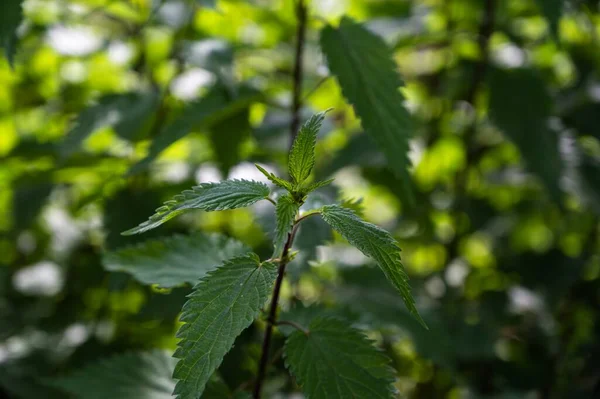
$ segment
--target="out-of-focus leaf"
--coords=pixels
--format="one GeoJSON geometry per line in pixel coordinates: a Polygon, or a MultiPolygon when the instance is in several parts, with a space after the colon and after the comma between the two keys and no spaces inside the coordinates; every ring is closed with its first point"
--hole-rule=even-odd
{"type": "Polygon", "coordinates": [[[114,250],[129,245],[135,244],[151,238],[157,237],[161,234],[158,230],[150,233],[144,237],[138,236],[123,236],[119,233],[129,228],[153,213],[156,208],[156,204],[161,201],[158,190],[152,189],[143,189],[135,187],[126,187],[107,199],[105,203],[103,218],[103,225],[106,231],[104,247],[107,250],[114,250]]]}
{"type": "Polygon", "coordinates": [[[16,50],[16,44],[17,40],[16,31],[21,22],[23,17],[22,0],[3,0],[0,6],[0,47],[4,48],[4,53],[11,66],[14,64],[14,57],[16,50]]]}
{"type": "Polygon", "coordinates": [[[228,259],[249,252],[249,248],[237,240],[218,234],[196,233],[190,236],[177,235],[167,238],[149,240],[133,246],[122,248],[117,251],[105,254],[103,258],[103,264],[106,269],[112,271],[120,271],[130,273],[139,281],[146,284],[157,284],[162,287],[172,287],[187,283],[194,283],[228,259]]]}
{"type": "Polygon", "coordinates": [[[555,39],[559,39],[559,23],[563,10],[563,4],[564,0],[536,0],[544,15],[548,22],[551,33],[555,39]]]}
{"type": "Polygon", "coordinates": [[[176,335],[180,340],[174,356],[180,359],[175,369],[174,376],[178,380],[174,393],[179,399],[195,399],[202,393],[209,378],[222,362],[225,354],[229,351],[238,335],[251,324],[268,298],[277,274],[277,267],[271,263],[261,263],[257,255],[251,254],[232,259],[216,270],[209,273],[198,283],[182,311],[181,320],[184,323],[176,335]]]}
{"type": "Polygon", "coordinates": [[[411,293],[407,275],[400,258],[400,249],[397,243],[389,233],[375,225],[361,220],[352,210],[336,205],[329,205],[322,208],[321,213],[322,217],[331,227],[337,231],[351,244],[376,261],[388,279],[399,292],[407,308],[422,325],[427,328],[416,308],[414,299],[411,293]]]}
{"type": "Polygon", "coordinates": [[[139,93],[112,94],[101,98],[98,103],[87,108],[79,114],[72,128],[68,133],[60,147],[61,155],[65,158],[76,152],[86,138],[99,128],[111,126],[122,137],[133,141],[157,107],[157,95],[153,92],[139,93]]]}
{"type": "Polygon", "coordinates": [[[591,102],[587,102],[580,105],[571,110],[563,119],[567,124],[575,128],[580,135],[592,135],[599,139],[600,139],[600,127],[597,123],[597,117],[600,113],[600,103],[591,102]]]}
{"type": "Polygon", "coordinates": [[[210,136],[218,163],[221,168],[223,175],[227,175],[230,168],[241,161],[240,153],[240,149],[246,138],[250,136],[251,127],[249,121],[249,108],[243,108],[236,113],[214,124],[210,130],[210,136]]]}
{"type": "Polygon", "coordinates": [[[503,133],[517,145],[529,169],[538,176],[556,201],[560,201],[560,191],[559,181],[563,167],[559,152],[557,135],[548,125],[552,110],[552,103],[543,81],[531,71],[526,69],[506,70],[497,69],[491,73],[490,90],[490,118],[503,133]]]}
{"type": "Polygon", "coordinates": [[[14,194],[13,201],[13,221],[14,229],[18,231],[20,230],[27,229],[39,214],[42,207],[44,206],[50,195],[54,186],[50,183],[42,183],[40,184],[30,185],[17,188],[14,194]]]}
{"type": "Polygon", "coordinates": [[[264,183],[246,180],[227,180],[217,183],[203,183],[174,197],[173,200],[168,201],[161,207],[157,209],[155,214],[150,217],[147,221],[132,229],[126,231],[121,234],[125,235],[138,234],[155,228],[185,211],[191,209],[200,209],[206,211],[213,211],[233,209],[249,206],[257,202],[266,198],[270,192],[269,188],[264,183]]]}
{"type": "Polygon", "coordinates": [[[295,202],[291,195],[284,195],[278,198],[276,206],[276,227],[274,239],[275,243],[274,256],[277,257],[281,256],[285,243],[290,232],[299,209],[299,204],[295,202]]]}
{"type": "Polygon", "coordinates": [[[163,128],[151,144],[148,155],[132,167],[128,174],[135,174],[141,172],[153,161],[157,158],[159,154],[172,144],[186,136],[195,128],[209,128],[239,113],[260,97],[260,93],[248,86],[241,86],[233,100],[229,90],[219,84],[203,97],[186,106],[179,116],[163,128]]]}
{"type": "Polygon", "coordinates": [[[390,365],[390,361],[382,352],[378,351],[362,333],[350,327],[342,321],[332,319],[318,318],[311,323],[307,334],[301,331],[296,331],[287,339],[284,354],[287,366],[308,398],[314,399],[347,398],[384,398],[389,399],[395,397],[395,390],[392,384],[394,380],[394,373],[390,365]]]}
{"type": "Polygon", "coordinates": [[[410,162],[408,157],[409,143],[413,128],[410,115],[404,105],[404,98],[399,89],[403,84],[390,50],[382,39],[370,32],[363,26],[348,18],[343,18],[338,28],[327,25],[321,33],[321,47],[327,58],[329,67],[340,83],[344,96],[352,103],[357,114],[361,119],[364,129],[375,141],[386,156],[390,166],[400,178],[400,182],[407,192],[407,198],[411,199],[412,186],[409,172],[410,162]]]}
{"type": "Polygon", "coordinates": [[[150,352],[127,353],[102,360],[76,371],[69,375],[54,380],[53,384],[80,399],[103,399],[107,398],[122,399],[165,399],[172,398],[171,394],[175,386],[175,382],[171,377],[176,361],[169,354],[162,351],[155,350],[150,352]]]}
{"type": "Polygon", "coordinates": [[[594,158],[583,154],[580,160],[579,172],[581,177],[582,182],[584,185],[583,189],[589,198],[587,202],[598,212],[600,213],[600,160],[594,158]]]}

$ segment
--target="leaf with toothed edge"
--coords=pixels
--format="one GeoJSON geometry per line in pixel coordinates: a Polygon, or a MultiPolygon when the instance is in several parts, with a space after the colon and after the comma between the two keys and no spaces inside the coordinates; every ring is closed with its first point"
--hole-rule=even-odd
{"type": "Polygon", "coordinates": [[[382,352],[376,349],[368,339],[359,331],[336,319],[320,317],[310,322],[308,335],[301,331],[296,331],[290,335],[285,344],[284,350],[285,364],[297,381],[308,399],[331,399],[360,398],[389,399],[397,397],[393,386],[394,372],[390,365],[390,359],[382,352]]]}
{"type": "Polygon", "coordinates": [[[428,328],[416,309],[414,298],[411,293],[407,275],[401,262],[399,245],[390,234],[376,225],[363,221],[351,210],[338,205],[326,205],[321,210],[322,218],[335,230],[339,233],[352,245],[369,257],[375,260],[388,279],[399,292],[407,308],[420,323],[423,327],[428,328]]]}
{"type": "Polygon", "coordinates": [[[375,141],[380,150],[384,153],[390,167],[399,179],[408,202],[415,203],[411,177],[409,170],[411,164],[408,156],[410,139],[413,131],[413,123],[407,108],[403,105],[405,98],[399,90],[403,83],[391,50],[381,38],[350,18],[343,17],[338,28],[327,24],[321,32],[320,45],[332,74],[336,76],[345,98],[351,103],[365,130],[375,141]]]}
{"type": "Polygon", "coordinates": [[[303,183],[309,176],[315,164],[315,154],[316,138],[326,114],[329,110],[314,115],[302,125],[295,139],[289,154],[288,166],[290,176],[296,185],[303,183]]]}
{"type": "Polygon", "coordinates": [[[200,209],[206,211],[213,211],[233,209],[249,206],[269,196],[270,190],[266,184],[259,182],[247,180],[227,180],[217,183],[203,183],[174,197],[173,200],[168,201],[161,207],[157,209],[155,214],[150,217],[147,221],[132,229],[126,231],[121,234],[125,235],[129,235],[141,233],[156,228],[167,221],[189,209],[200,209]]]}
{"type": "Polygon", "coordinates": [[[276,216],[277,222],[274,240],[275,244],[274,256],[277,257],[281,256],[288,234],[291,230],[296,216],[299,210],[300,206],[290,195],[284,195],[278,198],[276,206],[276,216]]]}
{"type": "Polygon", "coordinates": [[[253,253],[229,260],[216,270],[207,274],[196,286],[183,308],[180,320],[184,323],[180,328],[176,336],[180,339],[174,357],[180,359],[175,368],[173,377],[178,380],[174,393],[179,399],[196,399],[201,395],[209,378],[222,362],[225,355],[232,347],[237,336],[252,323],[269,297],[277,274],[277,268],[275,264],[267,262],[261,263],[257,255],[253,253]]]}
{"type": "Polygon", "coordinates": [[[272,183],[281,188],[283,188],[289,191],[293,191],[293,187],[291,183],[285,180],[278,177],[272,173],[269,172],[259,165],[255,164],[256,168],[268,178],[272,183]]]}
{"type": "Polygon", "coordinates": [[[194,283],[228,259],[250,252],[250,248],[239,241],[220,234],[207,234],[198,232],[189,236],[175,235],[171,237],[149,240],[142,243],[122,248],[116,251],[106,253],[101,261],[106,269],[112,271],[121,271],[131,274],[139,281],[146,284],[157,284],[161,287],[169,288],[188,283],[194,283]]]}
{"type": "Polygon", "coordinates": [[[336,179],[333,178],[322,181],[315,182],[305,185],[307,186],[302,187],[301,191],[308,194],[309,193],[323,187],[328,185],[334,181],[336,179]]]}

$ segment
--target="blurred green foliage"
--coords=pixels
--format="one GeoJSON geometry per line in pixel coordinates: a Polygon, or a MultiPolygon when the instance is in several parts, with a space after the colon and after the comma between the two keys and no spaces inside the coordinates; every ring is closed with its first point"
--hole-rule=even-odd
{"type": "MultiPolygon", "coordinates": [[[[345,198],[363,199],[354,205],[370,221],[383,226],[399,240],[418,308],[430,331],[421,328],[377,269],[315,217],[300,228],[281,301],[285,318],[307,324],[319,314],[340,317],[365,331],[394,361],[396,387],[405,398],[482,398],[600,398],[600,127],[600,4],[594,0],[314,0],[310,3],[305,47],[302,118],[332,107],[317,143],[316,177],[336,177],[334,184],[307,198],[307,210],[345,198]],[[328,22],[336,26],[345,15],[361,23],[390,48],[404,83],[401,94],[369,98],[346,93],[356,110],[351,107],[321,50],[319,33],[328,22]],[[413,118],[408,154],[396,136],[377,129],[380,120],[365,118],[362,101],[381,107],[380,118],[403,118],[403,108],[389,99],[404,101],[413,118]]],[[[96,397],[82,394],[75,372],[87,367],[139,368],[139,373],[124,375],[126,389],[112,397],[167,397],[173,382],[164,375],[173,367],[161,350],[175,349],[178,314],[192,285],[182,284],[170,289],[144,286],[127,273],[105,270],[101,261],[107,252],[177,233],[216,232],[236,238],[266,259],[272,255],[273,215],[265,207],[184,215],[143,236],[122,237],[119,233],[142,222],[164,201],[197,183],[243,177],[268,182],[252,163],[284,175],[290,141],[291,97],[296,19],[293,0],[24,0],[2,0],[0,7],[0,43],[6,55],[0,62],[0,398],[96,397]],[[158,391],[137,391],[128,384],[146,379],[162,385],[158,391]]],[[[257,370],[264,324],[261,320],[242,333],[202,397],[231,397],[237,388],[248,389],[257,370]]],[[[357,45],[354,65],[329,65],[342,84],[367,70],[380,50],[357,45]]],[[[276,358],[264,390],[266,397],[290,398],[299,389],[276,358]]],[[[389,89],[381,76],[366,75],[374,85],[389,89]]],[[[272,354],[282,347],[283,337],[276,335],[272,354]]],[[[112,384],[99,378],[88,384],[112,384]]]]}

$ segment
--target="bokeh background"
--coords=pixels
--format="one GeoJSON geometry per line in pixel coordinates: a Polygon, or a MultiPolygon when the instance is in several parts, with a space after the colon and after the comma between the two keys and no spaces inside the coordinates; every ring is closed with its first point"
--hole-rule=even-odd
{"type": "MultiPolygon", "coordinates": [[[[393,360],[399,390],[405,398],[600,399],[600,140],[600,14],[597,0],[312,0],[304,58],[303,117],[333,106],[318,139],[317,177],[336,177],[334,184],[308,199],[312,206],[346,198],[359,201],[365,219],[389,229],[399,241],[418,306],[431,330],[425,331],[407,314],[401,300],[375,266],[315,218],[308,219],[297,240],[298,256],[289,269],[281,304],[291,319],[306,320],[319,313],[333,314],[364,330],[393,360]],[[330,77],[318,44],[318,32],[326,21],[336,21],[344,14],[364,23],[389,44],[406,85],[402,90],[415,122],[410,154],[415,200],[412,205],[381,152],[344,99],[337,81],[330,77]],[[501,80],[512,71],[518,79],[501,80]]],[[[143,236],[123,237],[119,233],[145,220],[162,202],[197,183],[232,178],[265,179],[253,166],[255,162],[283,176],[288,146],[296,19],[292,0],[24,0],[16,41],[5,42],[9,57],[0,58],[0,398],[69,398],[55,382],[119,353],[134,356],[174,348],[178,314],[190,286],[165,289],[140,284],[130,274],[105,271],[102,254],[153,238],[198,231],[217,232],[239,239],[267,259],[274,222],[269,205],[216,213],[190,212],[143,236]]],[[[220,383],[232,390],[246,385],[256,373],[264,324],[260,321],[243,333],[219,371],[220,383]]],[[[298,399],[301,395],[278,359],[271,369],[265,397],[298,399]]],[[[166,398],[143,388],[122,398],[166,398]]],[[[3,13],[0,31],[17,20],[3,13]]],[[[278,334],[273,352],[284,342],[278,334]]]]}

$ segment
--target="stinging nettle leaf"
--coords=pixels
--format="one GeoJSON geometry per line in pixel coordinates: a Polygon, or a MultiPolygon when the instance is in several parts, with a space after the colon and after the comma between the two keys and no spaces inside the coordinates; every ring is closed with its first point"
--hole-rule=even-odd
{"type": "Polygon", "coordinates": [[[314,115],[303,124],[296,137],[290,151],[288,163],[289,173],[292,180],[295,184],[301,184],[308,178],[315,164],[315,154],[316,138],[326,114],[329,110],[314,115]]]}
{"type": "Polygon", "coordinates": [[[220,234],[207,234],[199,232],[189,236],[177,235],[166,238],[149,240],[140,244],[129,246],[103,255],[103,264],[106,269],[112,271],[120,271],[132,274],[139,281],[146,284],[157,284],[162,287],[169,288],[187,283],[194,284],[208,272],[214,269],[228,259],[250,252],[250,248],[239,241],[220,234]]]}
{"type": "Polygon", "coordinates": [[[281,256],[288,234],[291,230],[300,206],[290,195],[284,195],[278,198],[276,206],[276,217],[277,221],[274,240],[275,244],[274,256],[277,257],[281,256]]]}
{"type": "Polygon", "coordinates": [[[98,361],[66,376],[53,379],[51,384],[71,394],[76,398],[95,399],[167,399],[172,398],[171,394],[175,386],[175,382],[171,376],[176,362],[169,354],[158,350],[148,352],[126,353],[98,361]]]}
{"type": "Polygon", "coordinates": [[[267,197],[270,192],[266,184],[254,181],[244,180],[227,180],[217,183],[204,183],[187,190],[176,196],[172,200],[165,202],[163,206],[157,209],[155,214],[150,217],[147,221],[132,229],[126,231],[121,234],[128,235],[142,233],[157,227],[176,216],[189,209],[200,209],[206,211],[213,211],[233,209],[249,206],[267,197]]]}
{"type": "Polygon", "coordinates": [[[277,274],[277,266],[267,262],[261,264],[257,254],[248,255],[232,259],[216,270],[210,273],[199,282],[182,310],[181,321],[185,323],[178,331],[177,336],[180,340],[174,356],[180,359],[175,368],[173,376],[179,380],[173,393],[181,399],[195,399],[199,397],[211,375],[220,366],[224,356],[232,347],[236,337],[253,322],[268,298],[277,274]]]}
{"type": "Polygon", "coordinates": [[[338,28],[328,25],[322,30],[320,43],[331,71],[336,77],[347,100],[353,104],[356,114],[360,117],[364,129],[374,140],[385,155],[390,167],[398,176],[409,201],[414,202],[411,179],[408,169],[411,165],[408,157],[409,143],[413,128],[410,114],[403,104],[404,98],[399,89],[403,84],[390,50],[382,39],[351,19],[344,16],[338,28]]]}
{"type": "Polygon", "coordinates": [[[264,175],[273,183],[277,186],[285,189],[289,191],[293,191],[293,187],[291,183],[285,180],[278,177],[272,173],[269,172],[258,164],[255,164],[256,168],[264,175]]]}
{"type": "Polygon", "coordinates": [[[497,69],[491,72],[489,108],[490,119],[519,149],[528,168],[539,177],[555,201],[560,201],[561,193],[559,183],[563,167],[563,163],[560,156],[558,138],[557,134],[549,128],[548,123],[552,113],[552,106],[551,99],[543,81],[531,71],[526,69],[508,70],[501,70],[497,69]]]}
{"type": "Polygon", "coordinates": [[[410,290],[409,279],[400,258],[400,249],[397,242],[388,232],[373,224],[363,221],[351,210],[338,205],[327,205],[322,208],[321,213],[323,219],[335,230],[339,233],[352,245],[369,257],[376,261],[388,279],[399,292],[407,308],[422,325],[427,328],[415,306],[415,302],[410,290]]]}
{"type": "Polygon", "coordinates": [[[308,335],[301,331],[294,332],[286,341],[284,352],[286,366],[296,378],[304,393],[308,399],[357,398],[373,398],[390,399],[395,397],[394,380],[394,373],[390,365],[390,359],[374,347],[370,341],[359,331],[338,320],[329,318],[317,318],[310,323],[308,335]]]}

